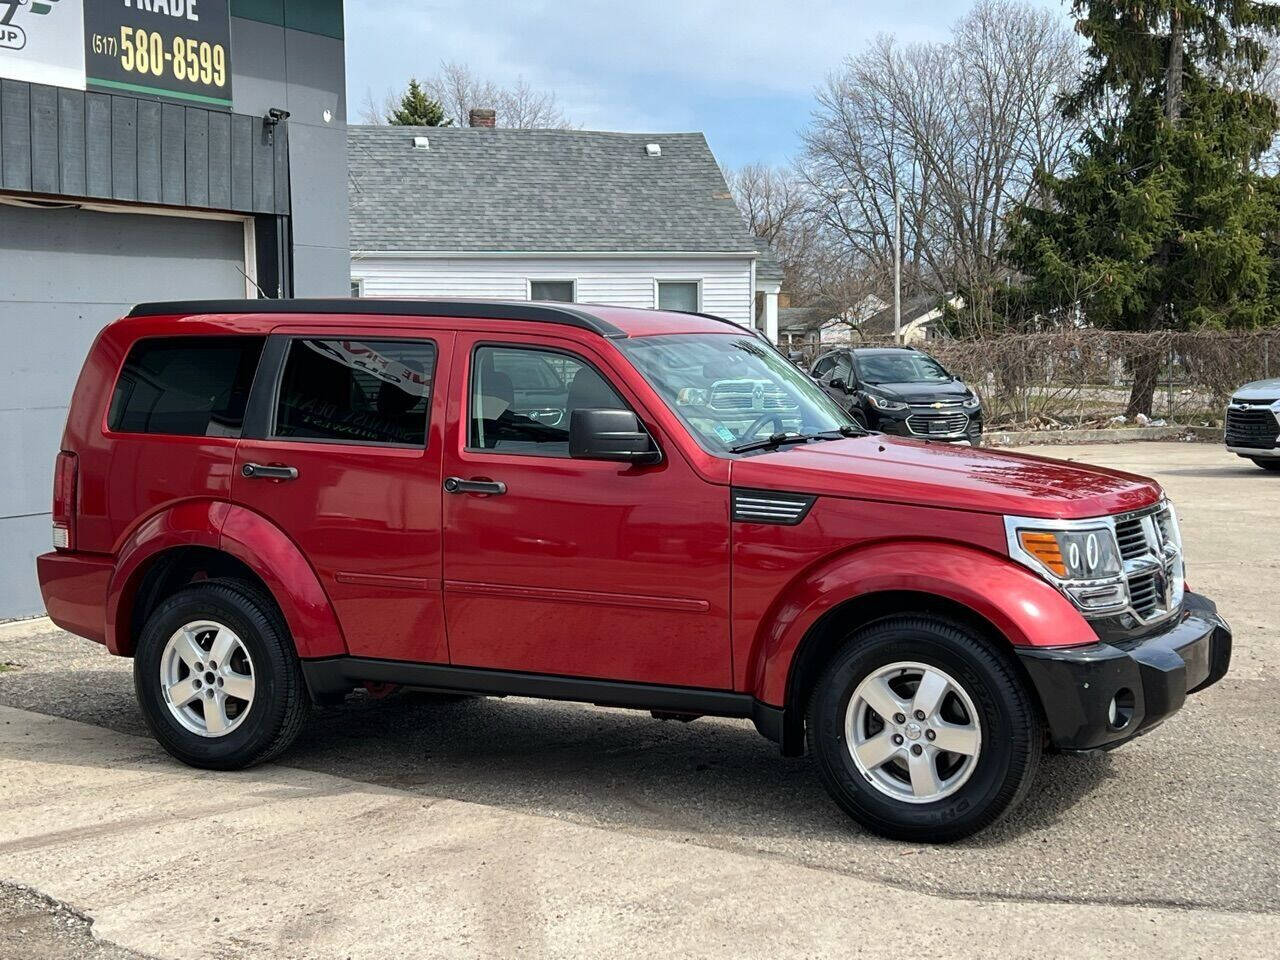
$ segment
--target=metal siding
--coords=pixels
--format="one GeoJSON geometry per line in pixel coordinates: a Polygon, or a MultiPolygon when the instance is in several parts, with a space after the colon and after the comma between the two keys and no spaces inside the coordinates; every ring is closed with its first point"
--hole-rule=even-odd
{"type": "Polygon", "coordinates": [[[138,101],[137,130],[138,199],[143,202],[158,204],[162,200],[161,183],[161,104],[156,101],[138,101]]]}
{"type": "Polygon", "coordinates": [[[56,193],[59,188],[59,169],[57,148],[58,140],[58,88],[45,85],[31,85],[31,140],[32,190],[45,193],[56,193]]]}
{"type": "Polygon", "coordinates": [[[86,194],[93,197],[112,197],[111,142],[111,95],[97,93],[85,93],[86,111],[85,132],[86,144],[86,194]]]}
{"type": "Polygon", "coordinates": [[[289,153],[288,149],[290,130],[287,124],[282,124],[276,127],[273,160],[273,175],[275,206],[275,213],[286,216],[290,211],[289,176],[289,153]]]}
{"type": "Polygon", "coordinates": [[[57,147],[60,185],[61,192],[73,196],[83,195],[86,191],[85,122],[85,94],[81,91],[59,89],[58,94],[59,103],[58,118],[58,143],[57,147]]]}
{"type": "Polygon", "coordinates": [[[196,207],[209,207],[209,157],[208,153],[209,123],[209,111],[201,109],[188,107],[185,112],[186,118],[186,205],[196,207]]]}
{"type": "Polygon", "coordinates": [[[185,107],[164,102],[161,106],[161,194],[163,203],[179,206],[185,204],[185,140],[186,136],[185,107]]]}
{"type": "Polygon", "coordinates": [[[231,205],[231,116],[221,112],[210,112],[209,118],[208,161],[208,206],[217,209],[229,209],[231,205]]]}
{"type": "Polygon", "coordinates": [[[26,191],[31,189],[31,155],[30,84],[6,79],[0,82],[0,162],[0,180],[5,188],[26,191]]]}
{"type": "Polygon", "coordinates": [[[252,139],[252,174],[253,178],[252,207],[256,210],[272,210],[274,206],[273,202],[275,175],[274,167],[273,144],[267,141],[269,136],[266,125],[261,122],[253,123],[252,139]]]}
{"type": "Polygon", "coordinates": [[[231,209],[239,211],[255,211],[253,200],[253,119],[243,115],[231,115],[231,180],[232,198],[231,209]]]}
{"type": "Polygon", "coordinates": [[[131,98],[111,97],[112,115],[111,158],[112,175],[111,194],[113,198],[125,200],[138,200],[137,129],[137,101],[131,98]]]}

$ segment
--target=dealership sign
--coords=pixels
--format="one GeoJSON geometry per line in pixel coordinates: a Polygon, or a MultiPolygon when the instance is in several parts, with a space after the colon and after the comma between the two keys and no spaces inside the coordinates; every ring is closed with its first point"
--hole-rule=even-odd
{"type": "Polygon", "coordinates": [[[0,0],[0,76],[66,87],[120,91],[144,97],[171,99],[222,107],[231,107],[230,22],[228,0],[0,0]]]}
{"type": "Polygon", "coordinates": [[[0,0],[0,76],[20,80],[83,89],[86,81],[84,51],[83,0],[0,0]]]}

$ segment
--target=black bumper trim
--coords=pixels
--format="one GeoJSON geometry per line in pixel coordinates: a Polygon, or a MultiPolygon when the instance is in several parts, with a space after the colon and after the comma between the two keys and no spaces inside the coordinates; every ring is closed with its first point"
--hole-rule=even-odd
{"type": "Polygon", "coordinates": [[[1144,733],[1181,708],[1187,695],[1218,682],[1229,670],[1232,639],[1230,629],[1207,598],[1188,593],[1181,618],[1169,628],[1133,644],[1118,646],[1102,643],[1070,648],[1020,648],[1017,652],[1037,692],[1048,722],[1051,743],[1060,750],[1106,750],[1144,733]],[[1126,689],[1133,697],[1126,723],[1115,725],[1108,714],[1113,699],[1126,689]]]}

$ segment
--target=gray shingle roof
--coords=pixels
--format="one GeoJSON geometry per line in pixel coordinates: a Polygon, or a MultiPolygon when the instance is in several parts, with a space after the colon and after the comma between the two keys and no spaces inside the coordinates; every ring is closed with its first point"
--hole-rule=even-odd
{"type": "Polygon", "coordinates": [[[820,307],[805,306],[807,307],[796,307],[778,308],[779,330],[804,331],[820,328],[835,315],[834,311],[820,307]]]}
{"type": "Polygon", "coordinates": [[[756,280],[780,283],[784,277],[783,269],[768,241],[759,237],[753,237],[754,244],[759,254],[756,264],[756,280]]]}
{"type": "Polygon", "coordinates": [[[560,130],[433,128],[357,125],[348,127],[351,243],[355,251],[562,252],[745,252],[755,248],[702,133],[634,134],[560,130]],[[661,144],[661,157],[646,156],[646,143],[661,144]],[[429,149],[414,149],[414,136],[428,137],[429,149]]]}

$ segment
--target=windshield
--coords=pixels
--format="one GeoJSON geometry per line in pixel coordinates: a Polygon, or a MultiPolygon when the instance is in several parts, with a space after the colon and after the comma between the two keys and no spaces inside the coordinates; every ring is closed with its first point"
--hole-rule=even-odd
{"type": "Polygon", "coordinates": [[[688,334],[635,338],[616,342],[620,349],[705,446],[714,451],[724,451],[780,433],[827,434],[853,422],[811,379],[770,347],[752,335],[688,334]]]}
{"type": "Polygon", "coordinates": [[[862,381],[873,384],[923,382],[948,382],[953,379],[942,366],[927,355],[911,352],[900,353],[864,354],[854,355],[859,377],[862,381]]]}

